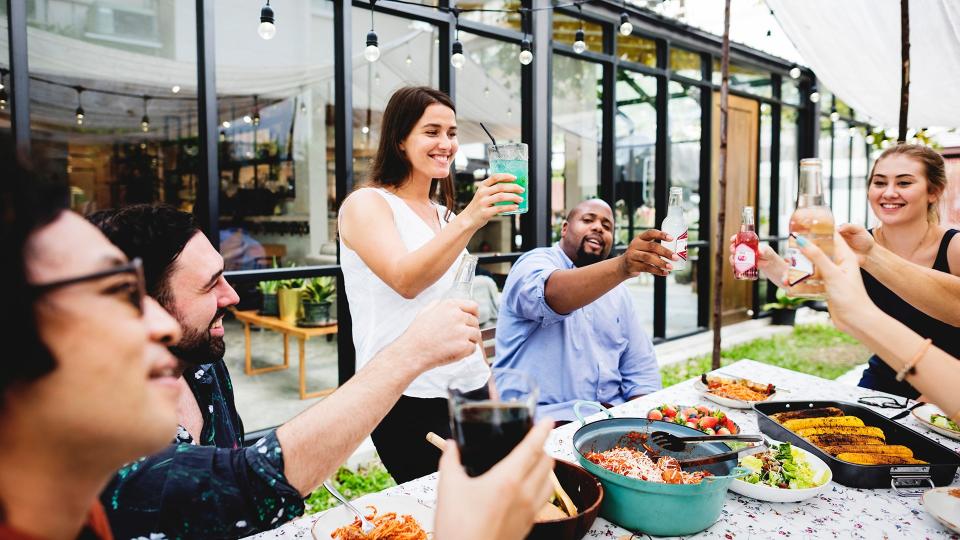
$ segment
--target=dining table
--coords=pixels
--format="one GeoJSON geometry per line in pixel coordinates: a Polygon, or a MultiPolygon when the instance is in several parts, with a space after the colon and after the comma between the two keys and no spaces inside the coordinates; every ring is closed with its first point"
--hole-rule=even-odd
{"type": "MultiPolygon", "coordinates": [[[[831,482],[829,489],[816,497],[795,503],[774,503],[755,500],[728,491],[720,518],[709,528],[688,538],[706,539],[833,538],[875,539],[886,538],[921,539],[925,538],[960,539],[923,510],[920,497],[904,497],[889,489],[857,489],[831,482]]],[[[884,395],[879,392],[745,359],[722,367],[718,373],[774,384],[778,387],[775,399],[787,401],[826,400],[856,403],[859,398],[884,395]]],[[[695,406],[701,404],[724,410],[740,427],[742,433],[760,433],[756,413],[750,409],[733,409],[721,407],[706,399],[694,385],[695,377],[685,381],[614,407],[608,411],[615,417],[645,417],[650,409],[665,403],[695,406]]],[[[379,494],[412,497],[428,508],[435,507],[437,478],[435,473],[412,481],[386,489],[379,494]]],[[[554,429],[546,445],[546,451],[557,459],[578,462],[571,440],[580,423],[575,422],[554,429]]],[[[251,537],[258,540],[299,538],[312,539],[310,528],[322,513],[298,518],[276,529],[251,537]]],[[[584,538],[614,540],[651,538],[645,534],[628,531],[599,516],[584,538]]],[[[960,442],[927,430],[910,414],[897,421],[956,452],[960,452],[960,442]]],[[[869,407],[884,416],[893,417],[906,409],[869,407]]],[[[960,486],[960,472],[953,479],[950,486],[960,486]]],[[[586,421],[606,418],[601,412],[586,421]]]]}

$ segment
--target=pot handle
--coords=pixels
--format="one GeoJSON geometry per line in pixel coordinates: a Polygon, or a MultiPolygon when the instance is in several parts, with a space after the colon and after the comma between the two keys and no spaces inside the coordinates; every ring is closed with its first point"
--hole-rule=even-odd
{"type": "Polygon", "coordinates": [[[574,413],[582,425],[586,425],[586,415],[580,411],[582,407],[589,407],[597,409],[598,411],[606,414],[608,418],[615,418],[604,406],[597,402],[580,400],[575,402],[573,406],[574,413]]]}

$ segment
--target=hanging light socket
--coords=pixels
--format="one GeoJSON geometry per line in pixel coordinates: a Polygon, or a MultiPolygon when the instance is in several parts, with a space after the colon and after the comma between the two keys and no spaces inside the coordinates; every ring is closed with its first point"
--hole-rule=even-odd
{"type": "Polygon", "coordinates": [[[78,105],[75,111],[76,122],[78,126],[82,125],[84,121],[85,117],[85,112],[82,106],[82,93],[85,88],[78,86],[74,88],[77,92],[77,103],[78,105]]]}
{"type": "Polygon", "coordinates": [[[450,61],[453,67],[459,70],[463,68],[466,62],[465,57],[463,53],[463,47],[462,43],[458,39],[452,43],[451,51],[452,52],[450,61]]]}
{"type": "Polygon", "coordinates": [[[150,123],[149,118],[147,114],[147,108],[149,96],[144,96],[143,101],[144,101],[143,110],[143,114],[140,125],[141,129],[144,133],[148,132],[150,127],[150,123]]]}
{"type": "Polygon", "coordinates": [[[260,23],[258,29],[258,33],[261,38],[265,40],[270,40],[276,35],[275,16],[270,4],[270,0],[267,0],[267,3],[261,8],[260,23]]]}
{"type": "Polygon", "coordinates": [[[621,12],[620,16],[620,20],[619,31],[621,35],[626,36],[630,36],[632,33],[634,28],[632,24],[629,19],[629,15],[625,12],[621,12]]]}

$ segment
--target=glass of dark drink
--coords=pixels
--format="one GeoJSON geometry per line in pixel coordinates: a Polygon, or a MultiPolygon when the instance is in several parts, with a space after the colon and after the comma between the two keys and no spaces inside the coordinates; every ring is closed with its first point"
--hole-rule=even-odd
{"type": "Polygon", "coordinates": [[[458,445],[462,463],[470,476],[478,476],[486,472],[513,450],[532,427],[538,395],[536,383],[524,372],[510,369],[494,369],[486,384],[480,388],[470,387],[476,383],[467,379],[454,378],[448,386],[449,403],[452,433],[458,445]]]}

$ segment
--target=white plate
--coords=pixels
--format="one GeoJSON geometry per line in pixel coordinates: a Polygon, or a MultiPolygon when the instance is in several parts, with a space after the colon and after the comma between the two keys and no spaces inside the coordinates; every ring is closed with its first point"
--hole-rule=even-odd
{"type": "MultiPolygon", "coordinates": [[[[725,407],[740,409],[752,409],[753,405],[757,403],[764,403],[773,400],[777,393],[776,391],[766,399],[761,401],[748,401],[729,398],[717,395],[709,392],[707,386],[703,384],[702,380],[698,378],[694,382],[695,389],[702,394],[705,398],[725,407]]],[[[726,378],[735,379],[735,377],[731,377],[724,375],[722,376],[726,378]]]]}
{"type": "MultiPolygon", "coordinates": [[[[421,504],[418,500],[412,497],[403,495],[389,495],[374,493],[359,498],[350,502],[366,515],[370,510],[366,508],[369,504],[377,508],[377,516],[394,511],[398,516],[410,515],[417,520],[421,527],[429,534],[432,530],[434,519],[434,510],[421,504]]],[[[317,517],[314,530],[317,538],[321,539],[332,538],[332,534],[336,529],[351,524],[355,518],[353,512],[341,505],[324,512],[317,517]]]]}
{"type": "MultiPolygon", "coordinates": [[[[759,484],[752,484],[736,478],[730,485],[730,490],[741,495],[762,501],[775,502],[797,502],[811,498],[829,490],[832,479],[832,473],[828,465],[817,457],[804,449],[793,446],[801,452],[812,470],[815,476],[826,470],[826,479],[822,485],[813,488],[797,489],[789,489],[777,488],[759,484]]],[[[776,441],[769,441],[770,445],[781,444],[776,441]]]]}
{"type": "Polygon", "coordinates": [[[932,414],[936,414],[945,415],[942,411],[934,405],[927,404],[917,408],[912,411],[912,415],[926,428],[953,439],[960,440],[960,432],[955,431],[938,426],[929,421],[932,414]]]}
{"type": "Polygon", "coordinates": [[[960,533],[960,488],[948,486],[932,489],[925,492],[922,496],[921,501],[924,508],[927,512],[939,522],[955,533],[960,533]]]}

